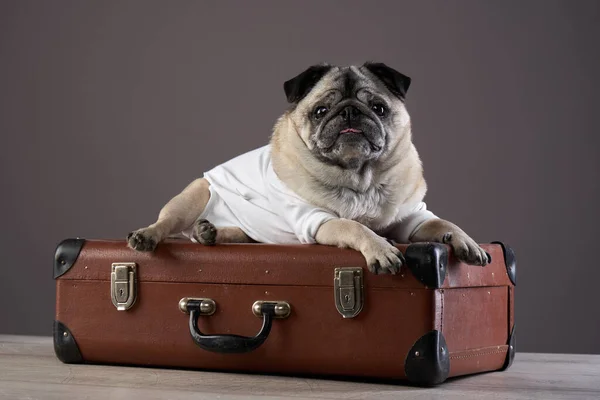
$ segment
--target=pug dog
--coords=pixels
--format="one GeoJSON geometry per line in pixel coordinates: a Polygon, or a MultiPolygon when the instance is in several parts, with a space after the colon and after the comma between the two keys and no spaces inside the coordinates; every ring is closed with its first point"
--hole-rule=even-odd
{"type": "Polygon", "coordinates": [[[192,241],[205,245],[254,242],[288,244],[298,243],[327,245],[353,249],[362,253],[370,271],[376,274],[398,273],[404,261],[401,253],[393,243],[438,242],[449,244],[458,259],[469,264],[484,266],[489,262],[489,255],[458,226],[433,214],[423,201],[427,190],[420,158],[412,141],[411,120],[405,104],[406,94],[411,82],[409,77],[382,63],[367,62],[361,66],[314,65],[283,84],[290,107],[276,122],[269,143],[215,167],[191,183],[163,207],[155,223],[130,233],[127,237],[128,246],[139,251],[152,251],[164,239],[180,232],[192,241]]]}

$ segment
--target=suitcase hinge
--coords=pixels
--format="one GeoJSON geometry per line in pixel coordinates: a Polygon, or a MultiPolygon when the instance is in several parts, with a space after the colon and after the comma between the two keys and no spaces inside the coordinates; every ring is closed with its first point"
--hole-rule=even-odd
{"type": "Polygon", "coordinates": [[[344,318],[353,318],[361,312],[364,300],[363,293],[363,268],[336,268],[334,278],[334,286],[335,304],[338,311],[344,318]]]}
{"type": "Polygon", "coordinates": [[[111,297],[113,305],[120,311],[124,311],[130,309],[136,301],[137,294],[136,263],[113,263],[111,271],[111,297]]]}

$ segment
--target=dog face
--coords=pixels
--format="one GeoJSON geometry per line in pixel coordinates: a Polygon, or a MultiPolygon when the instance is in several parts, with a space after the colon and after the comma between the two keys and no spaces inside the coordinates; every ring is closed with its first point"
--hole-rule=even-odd
{"type": "Polygon", "coordinates": [[[294,78],[285,82],[284,89],[289,102],[293,104],[290,114],[300,136],[311,153],[322,162],[339,166],[345,169],[361,169],[367,162],[385,157],[404,134],[410,135],[410,119],[404,104],[405,95],[410,83],[410,78],[381,63],[367,63],[362,66],[338,67],[326,65],[312,66],[294,78]]]}

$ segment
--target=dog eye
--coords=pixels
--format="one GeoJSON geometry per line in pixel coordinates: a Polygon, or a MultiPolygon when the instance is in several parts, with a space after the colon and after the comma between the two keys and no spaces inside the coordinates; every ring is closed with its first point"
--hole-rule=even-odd
{"type": "Polygon", "coordinates": [[[386,109],[382,104],[378,103],[374,104],[373,103],[372,109],[377,115],[381,117],[385,115],[387,110],[386,109]]]}
{"type": "Polygon", "coordinates": [[[318,119],[322,117],[327,113],[328,109],[329,108],[322,106],[320,106],[315,109],[314,114],[315,118],[318,119]]]}

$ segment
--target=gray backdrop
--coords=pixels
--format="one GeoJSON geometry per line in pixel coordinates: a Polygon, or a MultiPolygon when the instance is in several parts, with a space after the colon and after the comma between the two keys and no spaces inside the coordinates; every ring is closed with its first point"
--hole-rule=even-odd
{"type": "Polygon", "coordinates": [[[324,61],[341,64],[383,61],[414,78],[408,96],[416,144],[423,160],[430,189],[426,201],[437,214],[458,223],[481,243],[501,239],[515,248],[519,260],[517,302],[518,347],[520,351],[600,353],[600,321],[596,293],[600,276],[598,263],[599,143],[600,2],[576,1],[408,1],[361,1],[233,2],[185,1],[4,1],[0,1],[0,202],[3,213],[0,238],[0,333],[50,335],[55,291],[50,269],[55,245],[64,237],[123,238],[129,230],[151,223],[162,205],[207,168],[266,143],[273,123],[286,106],[282,83],[313,63],[324,61]]]}

